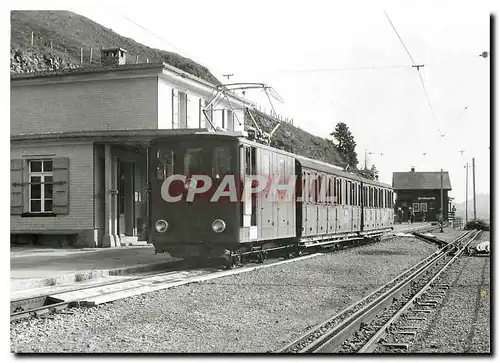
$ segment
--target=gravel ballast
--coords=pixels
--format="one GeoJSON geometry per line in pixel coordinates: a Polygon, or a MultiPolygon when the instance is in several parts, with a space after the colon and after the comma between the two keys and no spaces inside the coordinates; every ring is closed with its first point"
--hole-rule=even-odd
{"type": "MultiPolygon", "coordinates": [[[[450,269],[440,282],[450,284],[447,293],[434,317],[423,332],[419,334],[418,338],[413,347],[411,352],[428,353],[490,353],[490,304],[491,300],[490,287],[490,257],[476,257],[462,256],[450,269]]],[[[481,241],[490,240],[489,232],[484,232],[481,241]]],[[[471,245],[476,245],[479,241],[474,241],[471,245]]]]}
{"type": "Polygon", "coordinates": [[[356,302],[436,250],[436,246],[410,237],[399,237],[390,240],[277,266],[200,283],[196,283],[133,297],[89,309],[70,309],[71,314],[57,314],[48,319],[36,319],[11,323],[11,350],[15,352],[253,352],[263,352],[275,350],[304,333],[307,329],[356,302]]]}

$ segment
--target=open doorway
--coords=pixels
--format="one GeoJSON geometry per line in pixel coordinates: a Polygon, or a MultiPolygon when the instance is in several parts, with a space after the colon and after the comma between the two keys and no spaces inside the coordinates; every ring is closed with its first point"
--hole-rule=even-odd
{"type": "Polygon", "coordinates": [[[118,209],[119,213],[118,224],[118,234],[121,236],[136,236],[134,199],[135,193],[135,162],[128,162],[118,161],[118,209]]]}

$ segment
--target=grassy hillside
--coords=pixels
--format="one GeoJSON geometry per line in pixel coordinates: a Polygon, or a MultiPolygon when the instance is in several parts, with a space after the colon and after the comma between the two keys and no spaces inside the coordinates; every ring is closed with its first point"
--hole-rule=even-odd
{"type": "Polygon", "coordinates": [[[90,47],[93,47],[93,64],[100,64],[100,48],[121,47],[127,50],[127,62],[135,63],[136,55],[139,55],[139,62],[146,62],[146,57],[151,62],[164,62],[215,84],[220,83],[207,68],[191,60],[174,53],[151,48],[122,36],[103,26],[83,16],[67,11],[11,11],[11,72],[29,72],[33,71],[80,67],[80,48],[84,48],[84,66],[89,66],[90,47]],[[31,46],[31,32],[35,33],[34,46],[31,46]]]}

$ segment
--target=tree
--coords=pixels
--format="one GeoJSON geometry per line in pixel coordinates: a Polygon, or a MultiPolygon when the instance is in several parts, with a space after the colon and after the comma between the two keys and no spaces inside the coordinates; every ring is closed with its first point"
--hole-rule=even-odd
{"type": "Polygon", "coordinates": [[[356,167],[358,163],[357,153],[355,152],[356,143],[353,136],[350,131],[347,125],[343,122],[339,122],[336,126],[334,131],[329,136],[333,136],[337,143],[335,146],[340,153],[344,156],[348,163],[352,167],[356,167]]]}

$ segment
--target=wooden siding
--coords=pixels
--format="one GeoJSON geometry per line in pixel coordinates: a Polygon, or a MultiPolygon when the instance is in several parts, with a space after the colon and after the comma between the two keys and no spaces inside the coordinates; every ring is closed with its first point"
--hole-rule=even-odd
{"type": "MultiPolygon", "coordinates": [[[[54,217],[23,217],[19,215],[11,215],[11,233],[25,233],[30,231],[49,230],[70,230],[93,229],[93,148],[92,143],[64,143],[60,142],[54,143],[45,142],[41,143],[31,143],[23,142],[23,144],[11,144],[11,159],[23,159],[26,161],[32,158],[38,158],[46,156],[50,158],[65,157],[69,157],[69,214],[65,215],[58,215],[54,217]]],[[[27,167],[25,167],[22,173],[27,173],[27,167]]]]}
{"type": "Polygon", "coordinates": [[[158,125],[158,97],[157,77],[137,78],[58,83],[48,83],[33,85],[19,85],[11,86],[11,136],[26,133],[38,133],[42,130],[48,132],[56,132],[94,130],[150,128],[155,129],[158,125]]]}

